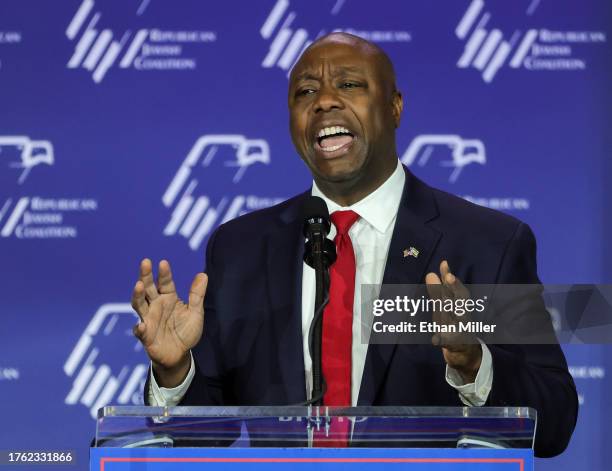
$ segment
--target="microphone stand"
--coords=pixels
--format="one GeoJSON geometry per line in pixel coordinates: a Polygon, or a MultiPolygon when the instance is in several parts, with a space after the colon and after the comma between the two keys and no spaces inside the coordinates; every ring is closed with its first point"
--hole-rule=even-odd
{"type": "Polygon", "coordinates": [[[325,382],[322,371],[322,348],[323,314],[325,308],[329,300],[329,266],[336,260],[335,246],[333,242],[325,237],[324,233],[320,231],[312,231],[306,244],[305,257],[306,262],[315,269],[315,301],[314,314],[309,333],[309,346],[312,362],[312,383],[311,398],[308,404],[315,405],[321,405],[325,391],[325,382]]]}
{"type": "Polygon", "coordinates": [[[324,393],[323,388],[322,361],[322,347],[323,311],[327,303],[329,290],[328,275],[328,270],[323,261],[323,256],[314,256],[313,258],[315,273],[315,304],[313,322],[313,338],[312,353],[311,357],[312,361],[312,386],[311,401],[313,401],[313,405],[322,405],[322,400],[324,393]]]}

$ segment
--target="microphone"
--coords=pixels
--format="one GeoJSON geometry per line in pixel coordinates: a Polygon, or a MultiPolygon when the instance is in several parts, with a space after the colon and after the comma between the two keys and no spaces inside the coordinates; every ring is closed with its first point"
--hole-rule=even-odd
{"type": "Polygon", "coordinates": [[[304,260],[308,265],[317,270],[316,265],[320,256],[324,266],[328,268],[336,260],[336,251],[334,243],[326,237],[331,227],[329,214],[327,206],[321,197],[312,196],[303,204],[304,225],[303,232],[306,239],[304,254],[304,260]]]}
{"type": "Polygon", "coordinates": [[[306,404],[321,405],[325,390],[325,383],[322,371],[322,329],[323,311],[329,300],[329,267],[336,259],[336,253],[335,244],[326,237],[331,227],[328,208],[322,198],[312,196],[305,201],[303,207],[304,225],[303,230],[306,240],[304,250],[304,261],[315,270],[315,301],[314,314],[309,331],[309,348],[312,361],[312,382],[311,399],[306,404]]]}

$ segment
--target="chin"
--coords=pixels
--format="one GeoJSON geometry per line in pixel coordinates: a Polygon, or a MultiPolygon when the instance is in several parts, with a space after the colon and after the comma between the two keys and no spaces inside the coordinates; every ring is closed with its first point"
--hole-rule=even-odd
{"type": "Polygon", "coordinates": [[[355,180],[361,173],[363,166],[347,165],[322,165],[315,168],[317,169],[316,173],[319,178],[330,183],[341,183],[355,180]]]}
{"type": "Polygon", "coordinates": [[[316,151],[309,149],[308,151],[301,154],[302,159],[309,169],[312,175],[318,179],[326,182],[335,183],[339,183],[351,181],[356,179],[364,172],[368,159],[360,152],[351,152],[339,157],[331,159],[326,159],[318,156],[316,151]]]}

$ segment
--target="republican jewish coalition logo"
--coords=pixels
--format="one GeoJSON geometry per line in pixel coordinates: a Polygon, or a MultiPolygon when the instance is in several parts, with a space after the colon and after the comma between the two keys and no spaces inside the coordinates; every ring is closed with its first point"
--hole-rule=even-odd
{"type": "Polygon", "coordinates": [[[163,206],[173,209],[170,219],[164,230],[164,235],[171,236],[178,234],[187,239],[190,247],[194,251],[200,248],[204,240],[217,226],[238,216],[257,209],[262,209],[281,202],[284,198],[272,198],[246,194],[242,191],[238,193],[247,170],[251,168],[261,168],[270,164],[270,151],[268,143],[262,139],[249,139],[242,135],[224,134],[220,135],[204,135],[197,140],[180,167],[162,197],[163,206]],[[214,185],[218,196],[213,196],[209,188],[214,185]]]}
{"type": "Polygon", "coordinates": [[[466,166],[474,163],[482,165],[486,164],[486,157],[485,148],[483,142],[477,139],[465,139],[458,135],[450,134],[442,134],[438,135],[431,134],[421,135],[414,138],[400,159],[406,166],[416,165],[422,167],[428,164],[432,155],[441,155],[435,151],[437,146],[447,151],[441,154],[445,156],[445,160],[441,160],[439,166],[450,168],[451,170],[448,180],[451,183],[455,183],[466,166]],[[449,157],[448,150],[450,150],[450,160],[449,157]]]}
{"type": "Polygon", "coordinates": [[[132,334],[132,328],[139,320],[131,305],[126,303],[111,303],[102,305],[94,315],[63,366],[64,373],[73,382],[64,401],[66,405],[80,405],[87,408],[92,418],[96,419],[98,409],[112,403],[121,405],[132,404],[142,404],[142,393],[148,370],[148,363],[141,344],[132,334]]]}
{"type": "MultiPolygon", "coordinates": [[[[67,64],[69,69],[83,68],[91,72],[94,83],[100,83],[113,65],[119,60],[119,69],[133,68],[140,71],[165,70],[195,70],[198,65],[197,59],[192,55],[194,44],[210,43],[216,41],[217,37],[215,31],[166,30],[155,27],[147,28],[140,28],[134,33],[130,30],[126,30],[117,35],[110,27],[100,28],[98,23],[102,23],[102,13],[94,10],[95,0],[83,0],[67,28],[65,33],[68,39],[76,42],[74,52],[67,64]]],[[[150,5],[150,0],[141,0],[137,6],[135,22],[141,23],[140,19],[150,5]]]]}
{"type": "MultiPolygon", "coordinates": [[[[319,30],[316,36],[311,36],[306,29],[301,27],[295,28],[293,23],[297,16],[296,11],[290,10],[290,0],[277,0],[260,30],[260,34],[263,39],[271,41],[268,51],[261,64],[262,68],[271,68],[275,66],[287,72],[291,69],[304,50],[317,38],[326,34],[325,30],[319,30]]],[[[407,31],[387,30],[357,30],[350,28],[334,28],[335,32],[347,32],[375,42],[409,42],[413,39],[411,33],[407,31]]],[[[327,10],[331,16],[336,16],[345,4],[345,0],[337,0],[318,4],[314,2],[308,2],[308,8],[315,8],[323,13],[327,10]]]]}
{"type": "MultiPolygon", "coordinates": [[[[583,70],[588,67],[587,61],[579,53],[580,48],[587,44],[606,42],[606,33],[602,31],[582,31],[578,30],[568,31],[553,30],[546,28],[529,28],[524,32],[519,29],[514,30],[511,35],[505,35],[500,29],[487,27],[492,14],[485,10],[485,0],[472,0],[455,30],[456,37],[466,41],[463,53],[457,63],[457,67],[462,68],[472,67],[480,71],[484,83],[491,83],[500,69],[507,64],[511,69],[519,69],[547,71],[583,70]]],[[[540,4],[540,0],[531,0],[525,4],[525,21],[529,23],[540,4]]]]}
{"type": "Polygon", "coordinates": [[[20,174],[17,180],[19,185],[23,184],[31,170],[35,167],[42,164],[51,166],[54,162],[54,158],[53,147],[50,141],[44,140],[33,140],[26,136],[0,136],[0,161],[4,161],[6,156],[7,162],[3,162],[3,165],[8,165],[8,167],[20,170],[20,174]],[[11,154],[10,149],[18,150],[18,156],[11,154]]]}
{"type": "Polygon", "coordinates": [[[37,189],[37,195],[33,196],[28,191],[32,185],[28,183],[34,177],[39,181],[48,179],[52,174],[51,170],[56,164],[53,144],[48,140],[34,139],[24,135],[0,136],[0,238],[14,237],[18,239],[27,239],[74,238],[78,236],[78,228],[74,215],[78,213],[85,213],[97,210],[98,201],[88,198],[71,198],[41,196],[45,193],[37,189]]]}
{"type": "MultiPolygon", "coordinates": [[[[473,165],[482,166],[486,165],[487,159],[485,146],[482,140],[463,137],[455,134],[424,134],[415,137],[401,157],[402,164],[412,167],[436,166],[442,169],[443,174],[448,173],[447,183],[455,184],[466,167],[473,165]]],[[[530,209],[530,199],[521,196],[509,195],[497,195],[493,196],[485,195],[477,196],[470,194],[463,194],[458,196],[478,205],[498,210],[509,211],[524,211],[530,209]]]]}

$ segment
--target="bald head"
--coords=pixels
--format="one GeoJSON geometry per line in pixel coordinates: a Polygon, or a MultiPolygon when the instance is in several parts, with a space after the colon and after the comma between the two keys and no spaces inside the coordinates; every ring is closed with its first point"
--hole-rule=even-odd
{"type": "Polygon", "coordinates": [[[388,55],[379,46],[360,37],[349,33],[339,32],[333,32],[319,38],[306,48],[292,70],[290,78],[292,78],[300,62],[311,54],[318,54],[324,46],[339,45],[344,45],[353,48],[357,53],[374,61],[380,74],[380,78],[385,84],[391,92],[397,91],[396,80],[394,67],[388,55]]]}

